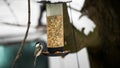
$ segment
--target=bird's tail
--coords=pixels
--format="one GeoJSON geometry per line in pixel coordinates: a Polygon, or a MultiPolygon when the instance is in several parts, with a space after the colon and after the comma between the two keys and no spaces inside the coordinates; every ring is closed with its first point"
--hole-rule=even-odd
{"type": "Polygon", "coordinates": [[[36,68],[36,65],[37,57],[35,57],[34,62],[34,68],[36,68]]]}

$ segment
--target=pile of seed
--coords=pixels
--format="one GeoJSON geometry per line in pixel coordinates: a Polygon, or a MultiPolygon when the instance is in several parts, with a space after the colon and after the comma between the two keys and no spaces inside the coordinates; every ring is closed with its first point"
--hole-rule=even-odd
{"type": "Polygon", "coordinates": [[[64,33],[63,28],[63,20],[62,16],[48,16],[47,19],[48,24],[46,25],[48,25],[47,28],[48,42],[48,47],[53,48],[59,47],[63,47],[64,45],[64,35],[63,31],[64,33]]]}

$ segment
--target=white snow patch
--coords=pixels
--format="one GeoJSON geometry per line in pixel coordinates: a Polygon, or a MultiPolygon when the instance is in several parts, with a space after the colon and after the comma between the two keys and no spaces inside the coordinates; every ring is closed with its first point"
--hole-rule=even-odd
{"type": "MultiPolygon", "coordinates": [[[[85,33],[85,35],[88,35],[90,32],[93,32],[96,26],[92,20],[88,18],[86,15],[82,16],[80,19],[81,13],[73,9],[68,8],[68,13],[69,13],[70,20],[73,24],[80,32],[82,29],[85,28],[84,33],[85,33]]],[[[78,10],[81,10],[82,7],[84,3],[84,0],[80,0],[80,1],[76,0],[75,1],[73,0],[73,2],[67,5],[70,6],[78,10]],[[78,5],[79,5],[79,8],[78,5]],[[80,1],[81,1],[81,2],[80,1]],[[76,4],[77,4],[77,5],[76,4]],[[81,4],[82,4],[82,5],[81,4]]]]}

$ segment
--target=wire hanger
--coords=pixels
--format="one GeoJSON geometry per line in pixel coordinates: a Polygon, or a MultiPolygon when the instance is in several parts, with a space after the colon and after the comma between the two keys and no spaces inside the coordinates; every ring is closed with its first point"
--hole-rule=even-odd
{"type": "MultiPolygon", "coordinates": [[[[72,30],[73,35],[72,33],[73,37],[73,39],[75,42],[74,41],[75,46],[74,46],[76,50],[76,57],[78,68],[80,68],[79,59],[78,53],[77,52],[78,50],[77,45],[78,47],[75,34],[75,30],[73,29],[72,30]]],[[[71,18],[70,16],[71,22],[72,26],[73,24],[73,20],[72,15],[72,8],[70,8],[70,14],[71,18]]],[[[69,2],[69,7],[71,7],[70,3],[69,2]]],[[[73,26],[71,27],[73,28],[75,26],[73,26]]]]}

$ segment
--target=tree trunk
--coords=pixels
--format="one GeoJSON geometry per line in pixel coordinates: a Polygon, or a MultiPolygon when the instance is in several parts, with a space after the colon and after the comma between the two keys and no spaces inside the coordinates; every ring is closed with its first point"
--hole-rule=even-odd
{"type": "Polygon", "coordinates": [[[81,11],[82,13],[86,13],[89,17],[91,19],[94,21],[98,29],[99,39],[100,37],[100,43],[99,48],[93,47],[87,47],[90,61],[91,68],[120,68],[120,29],[119,31],[120,27],[120,12],[119,8],[120,4],[119,0],[86,0],[84,5],[81,11]]]}
{"type": "MultiPolygon", "coordinates": [[[[120,68],[120,18],[120,12],[119,8],[120,4],[119,0],[85,0],[85,3],[81,11],[83,13],[87,15],[92,20],[93,20],[96,25],[95,31],[87,36],[86,36],[81,32],[76,29],[69,23],[69,19],[66,10],[64,10],[64,26],[68,26],[65,29],[65,33],[68,33],[66,34],[65,35],[65,41],[67,41],[67,47],[65,44],[65,49],[69,49],[73,52],[75,52],[81,49],[84,47],[87,47],[89,59],[90,60],[90,64],[91,68],[120,68]],[[73,39],[73,33],[72,29],[74,29],[75,33],[75,38],[76,40],[73,39]],[[77,43],[76,45],[77,47],[75,48],[75,43],[77,43]],[[77,48],[77,50],[76,49],[77,48]]],[[[64,5],[64,9],[66,8],[64,5]]]]}
{"type": "Polygon", "coordinates": [[[68,14],[66,10],[66,6],[64,4],[64,26],[68,28],[65,28],[65,41],[68,43],[65,45],[65,49],[68,49],[72,51],[70,52],[74,52],[78,51],[84,47],[87,47],[89,59],[90,60],[90,64],[91,68],[120,68],[120,29],[120,12],[119,8],[120,4],[119,0],[85,0],[85,3],[81,11],[82,13],[87,14],[90,19],[93,20],[96,25],[95,31],[91,33],[87,36],[84,35],[83,32],[78,31],[76,28],[75,29],[71,23],[70,25],[68,14]],[[72,29],[74,29],[75,35],[76,42],[74,39],[73,34],[73,33],[72,29]],[[77,47],[77,51],[76,49],[77,47]]]}

